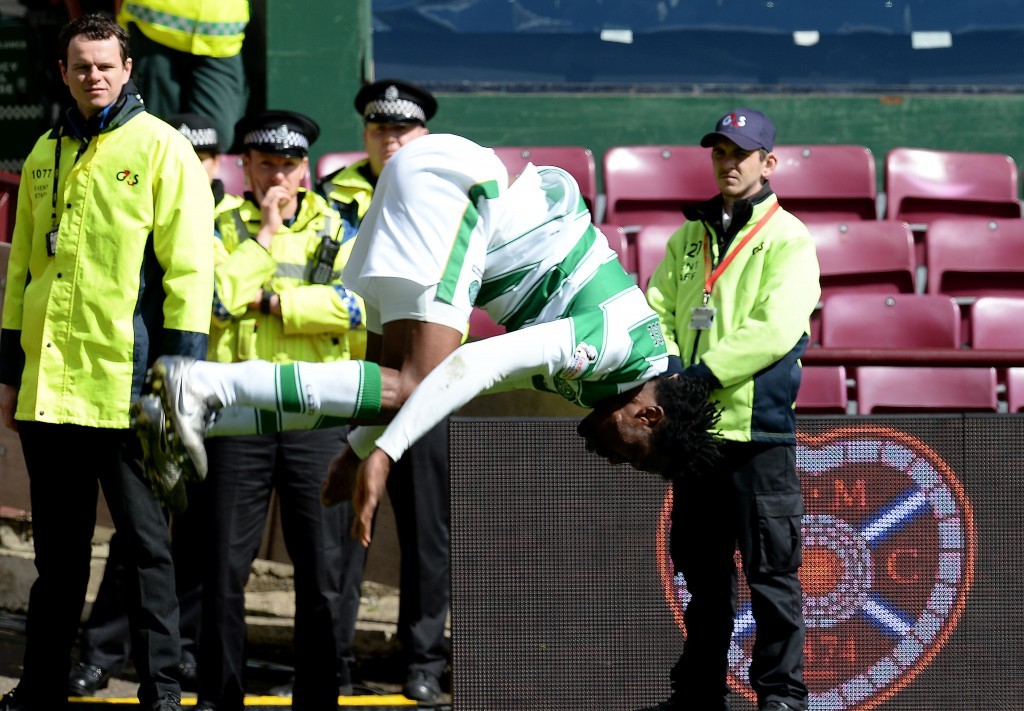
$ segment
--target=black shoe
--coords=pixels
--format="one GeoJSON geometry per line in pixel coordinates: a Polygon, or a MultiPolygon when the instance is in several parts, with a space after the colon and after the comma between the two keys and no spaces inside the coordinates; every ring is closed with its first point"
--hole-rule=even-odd
{"type": "Polygon", "coordinates": [[[17,688],[16,688],[0,697],[0,711],[31,711],[31,708],[17,698],[17,688]]]}
{"type": "Polygon", "coordinates": [[[403,695],[414,700],[427,703],[431,703],[436,702],[440,694],[440,685],[438,679],[434,676],[425,671],[419,670],[411,671],[407,678],[402,691],[403,695]]]}
{"type": "Polygon", "coordinates": [[[92,696],[98,691],[107,687],[111,675],[110,671],[97,666],[79,662],[69,678],[68,691],[71,696],[92,696]]]}
{"type": "Polygon", "coordinates": [[[762,707],[761,706],[762,711],[796,711],[796,709],[788,704],[783,702],[773,700],[768,702],[762,707]]]}
{"type": "Polygon", "coordinates": [[[148,711],[183,711],[179,697],[171,696],[155,701],[148,711]]]}
{"type": "Polygon", "coordinates": [[[176,670],[176,676],[182,691],[193,692],[198,692],[199,681],[198,676],[197,665],[193,662],[182,662],[177,665],[176,670]]]}

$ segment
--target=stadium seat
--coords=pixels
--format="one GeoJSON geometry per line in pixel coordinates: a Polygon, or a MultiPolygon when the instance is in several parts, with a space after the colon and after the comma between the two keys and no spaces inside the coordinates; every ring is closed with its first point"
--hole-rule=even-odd
{"type": "Polygon", "coordinates": [[[927,278],[926,292],[936,294],[945,294],[958,297],[975,297],[987,295],[1024,296],[1024,219],[937,219],[930,224],[925,234],[927,278]]]}
{"type": "Polygon", "coordinates": [[[596,211],[597,205],[597,183],[595,159],[591,150],[581,146],[500,146],[492,148],[508,169],[510,177],[518,175],[529,162],[537,166],[549,165],[559,167],[571,174],[579,185],[582,196],[596,223],[599,218],[596,211]]]}
{"type": "Polygon", "coordinates": [[[1008,412],[1015,413],[1024,411],[1024,367],[1015,367],[1007,369],[1006,382],[1006,392],[1008,412]]]}
{"type": "Polygon", "coordinates": [[[998,153],[964,152],[907,148],[893,148],[886,156],[884,175],[884,188],[886,195],[886,217],[916,224],[928,225],[936,219],[949,216],[1007,218],[1021,217],[1021,209],[1018,194],[1018,171],[1012,156],[998,153]]]}
{"type": "Polygon", "coordinates": [[[478,307],[474,307],[471,313],[468,336],[469,340],[478,340],[496,335],[502,334],[506,332],[506,328],[496,323],[484,309],[478,307]]]}
{"type": "Polygon", "coordinates": [[[873,293],[913,293],[915,289],[915,269],[912,231],[905,222],[884,220],[846,222],[815,222],[807,224],[815,243],[821,274],[822,299],[836,293],[866,292],[873,293]]]}
{"type": "Polygon", "coordinates": [[[325,153],[316,161],[315,172],[317,180],[337,171],[367,157],[366,151],[343,151],[341,152],[331,152],[325,153]]]}
{"type": "Polygon", "coordinates": [[[596,225],[606,237],[610,246],[618,255],[621,263],[626,272],[635,276],[636,272],[636,260],[633,246],[630,237],[622,226],[608,223],[603,223],[596,225]]]}
{"type": "Polygon", "coordinates": [[[709,149],[697,146],[639,145],[635,146],[616,146],[608,149],[604,155],[602,165],[606,200],[603,221],[616,223],[627,227],[654,224],[668,224],[677,226],[683,222],[681,204],[708,200],[719,192],[713,174],[709,149]]]}
{"type": "Polygon", "coordinates": [[[649,224],[640,229],[635,238],[635,247],[637,282],[641,289],[646,292],[649,281],[653,272],[665,257],[667,243],[670,236],[678,229],[679,225],[655,224],[649,224]]]}
{"type": "Polygon", "coordinates": [[[5,171],[0,171],[0,241],[10,242],[12,238],[17,204],[18,191],[20,183],[20,175],[5,171]]]}
{"type": "Polygon", "coordinates": [[[821,346],[827,348],[878,349],[961,348],[961,320],[959,308],[953,298],[939,295],[913,294],[855,294],[834,294],[825,301],[822,309],[821,346]]]}
{"type": "Polygon", "coordinates": [[[795,404],[796,414],[846,414],[848,405],[847,380],[845,367],[841,365],[835,366],[806,366],[802,368],[802,377],[795,404]]]}
{"type": "Polygon", "coordinates": [[[971,344],[974,349],[996,349],[1005,350],[1020,349],[1024,354],[1024,297],[980,297],[972,306],[971,331],[971,344]]]}
{"type": "Polygon", "coordinates": [[[927,367],[865,366],[855,369],[857,414],[964,412],[998,412],[998,405],[995,367],[927,367]]]}
{"type": "Polygon", "coordinates": [[[246,189],[246,180],[240,154],[223,154],[220,159],[219,169],[216,177],[222,181],[226,193],[232,195],[243,195],[246,189]]]}
{"type": "Polygon", "coordinates": [[[778,166],[769,180],[783,207],[807,223],[819,221],[877,220],[877,181],[874,157],[868,147],[853,145],[777,145],[773,151],[778,159],[778,166]]]}
{"type": "Polygon", "coordinates": [[[951,295],[956,298],[962,309],[965,333],[971,333],[970,323],[973,317],[973,301],[980,296],[1009,296],[1024,297],[1024,220],[972,218],[968,219],[938,219],[929,224],[925,236],[926,293],[951,295]]]}

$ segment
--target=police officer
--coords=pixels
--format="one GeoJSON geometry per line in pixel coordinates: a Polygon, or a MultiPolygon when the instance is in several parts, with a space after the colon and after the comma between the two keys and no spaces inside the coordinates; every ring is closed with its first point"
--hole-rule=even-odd
{"type": "MultiPolygon", "coordinates": [[[[203,617],[199,659],[201,673],[198,708],[241,711],[245,692],[243,675],[246,634],[244,588],[261,541],[273,490],[279,495],[285,546],[294,564],[296,597],[294,708],[311,711],[336,708],[339,684],[337,660],[340,626],[337,612],[341,571],[355,564],[345,557],[359,545],[351,540],[339,510],[321,506],[319,488],[329,462],[345,444],[345,428],[277,433],[269,421],[262,434],[213,438],[208,443],[207,503],[203,617]]],[[[242,161],[250,190],[243,196],[227,196],[217,210],[215,292],[208,359],[225,363],[259,359],[283,364],[296,360],[326,362],[350,358],[347,333],[362,328],[362,303],[340,283],[340,272],[352,247],[341,240],[343,229],[339,215],[318,195],[301,187],[309,172],[308,151],[320,132],[312,118],[290,111],[264,111],[244,118],[236,128],[243,147],[242,161]]]]}
{"type": "MultiPolygon", "coordinates": [[[[449,475],[447,444],[447,423],[442,423],[421,440],[397,463],[388,480],[388,491],[396,517],[401,559],[398,633],[406,657],[407,671],[403,692],[407,697],[424,702],[435,702],[440,692],[440,678],[447,664],[444,630],[449,604],[449,475]]],[[[362,87],[353,103],[364,121],[363,141],[368,157],[322,179],[320,188],[345,221],[346,237],[354,236],[370,203],[377,180],[388,160],[405,144],[429,133],[426,124],[438,110],[435,98],[423,88],[399,79],[384,79],[362,87]]],[[[353,633],[359,600],[359,579],[349,579],[345,585],[345,624],[353,633]]],[[[343,664],[352,664],[351,645],[343,644],[343,664]]],[[[352,516],[351,502],[338,506],[352,516]]]]}

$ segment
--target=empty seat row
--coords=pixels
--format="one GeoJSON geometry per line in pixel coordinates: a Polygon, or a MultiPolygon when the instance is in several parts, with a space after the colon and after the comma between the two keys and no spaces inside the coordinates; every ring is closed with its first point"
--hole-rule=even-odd
{"type": "MultiPolygon", "coordinates": [[[[1001,411],[996,367],[982,367],[865,366],[849,370],[841,365],[831,366],[805,366],[795,408],[798,414],[843,414],[853,411],[859,414],[981,412],[995,413],[1001,411]]],[[[1005,389],[1006,411],[1011,413],[1024,412],[1024,367],[1007,369],[1005,389]]]]}

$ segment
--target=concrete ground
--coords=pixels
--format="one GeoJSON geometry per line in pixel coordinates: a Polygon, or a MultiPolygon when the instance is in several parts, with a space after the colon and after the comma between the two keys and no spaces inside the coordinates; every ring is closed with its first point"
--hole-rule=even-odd
{"type": "MultiPolygon", "coordinates": [[[[293,636],[294,597],[291,565],[257,559],[246,591],[249,655],[247,668],[248,692],[259,697],[290,677],[293,636]]],[[[400,694],[404,674],[397,637],[398,589],[379,583],[365,582],[354,644],[358,661],[354,674],[356,695],[400,694]]],[[[24,614],[27,608],[28,590],[35,576],[28,522],[0,517],[0,695],[17,685],[24,644],[24,614]]],[[[94,544],[93,571],[83,619],[87,616],[102,574],[110,532],[98,529],[94,544]]],[[[103,698],[135,698],[138,683],[130,664],[128,668],[96,696],[103,698]]],[[[436,709],[451,708],[450,679],[447,674],[442,683],[444,692],[436,709]]]]}

